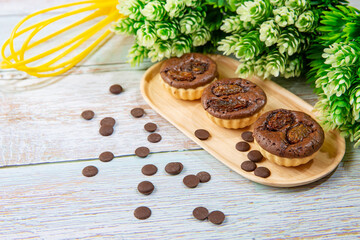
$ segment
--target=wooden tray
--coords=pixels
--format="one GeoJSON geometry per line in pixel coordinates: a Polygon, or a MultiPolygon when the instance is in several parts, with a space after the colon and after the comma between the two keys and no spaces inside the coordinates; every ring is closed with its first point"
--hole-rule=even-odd
{"type": "MultiPolygon", "coordinates": [[[[263,160],[258,166],[263,166],[268,167],[271,171],[271,176],[265,179],[256,176],[251,172],[245,172],[240,167],[241,163],[247,159],[247,153],[240,152],[235,149],[235,144],[241,140],[241,132],[251,129],[251,126],[245,129],[235,130],[226,129],[218,126],[211,121],[207,116],[199,101],[188,101],[178,100],[173,97],[165,90],[161,84],[161,79],[159,73],[161,63],[157,63],[146,71],[141,82],[141,91],[144,98],[151,107],[186,135],[224,164],[244,177],[255,182],[270,186],[281,187],[291,187],[303,185],[313,182],[327,175],[334,170],[343,158],[345,151],[345,139],[341,137],[337,131],[333,131],[325,133],[325,141],[322,148],[315,158],[308,163],[297,167],[285,167],[279,166],[267,160],[263,160]],[[206,129],[210,132],[211,136],[207,141],[201,141],[194,136],[194,131],[200,128],[206,129]]],[[[313,107],[295,95],[270,80],[264,80],[257,78],[252,78],[251,80],[262,88],[267,95],[268,101],[265,109],[266,111],[278,108],[292,109],[302,111],[314,117],[312,112],[313,107]]],[[[235,71],[239,61],[220,55],[208,55],[217,62],[220,78],[231,77],[236,77],[235,71]]],[[[254,143],[251,143],[251,149],[255,149],[254,143]]]]}

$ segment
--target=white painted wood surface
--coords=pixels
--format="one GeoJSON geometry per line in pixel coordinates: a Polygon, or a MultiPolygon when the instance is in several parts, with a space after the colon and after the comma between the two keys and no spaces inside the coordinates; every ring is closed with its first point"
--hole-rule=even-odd
{"type": "MultiPolygon", "coordinates": [[[[360,153],[347,143],[347,152],[341,164],[331,176],[303,187],[281,189],[268,187],[253,183],[233,172],[202,150],[193,150],[200,148],[147,106],[141,96],[138,84],[144,71],[150,64],[145,62],[140,68],[132,69],[125,63],[127,50],[131,43],[132,38],[116,36],[74,70],[72,74],[49,86],[31,91],[12,93],[0,89],[0,210],[0,239],[170,239],[174,238],[199,239],[355,239],[360,237],[360,162],[360,153]],[[223,210],[227,217],[226,222],[220,227],[193,219],[190,212],[201,204],[211,210],[223,210]],[[186,189],[181,182],[183,176],[205,170],[212,174],[212,180],[194,189],[186,189]],[[114,136],[102,137],[97,134],[99,119],[112,115],[117,121],[114,136]],[[157,123],[163,139],[160,143],[151,144],[146,141],[147,133],[141,128],[148,120],[157,123]],[[164,172],[164,166],[171,161],[181,161],[186,168],[180,176],[167,176],[164,172]],[[148,220],[140,221],[133,218],[133,210],[140,205],[148,205],[154,213],[148,220]],[[149,196],[143,196],[136,192],[137,183],[144,180],[151,180],[155,185],[156,191],[149,196]],[[153,153],[148,158],[140,159],[131,155],[136,147],[142,145],[149,146],[153,153]],[[142,165],[153,162],[160,170],[155,176],[145,177],[140,172],[142,165]],[[93,178],[86,178],[81,175],[82,168],[92,164],[99,168],[99,174],[93,178]],[[119,157],[108,163],[103,163],[96,159],[99,153],[108,150],[112,151],[119,157]],[[133,120],[128,111],[135,106],[143,106],[148,114],[143,118],[133,120]],[[124,86],[125,92],[118,96],[108,94],[108,86],[117,82],[124,86]],[[97,118],[87,123],[78,116],[85,109],[94,109],[97,118]]],[[[20,19],[33,11],[69,1],[34,0],[30,3],[23,0],[0,0],[0,43],[7,38],[11,30],[20,19]]],[[[312,94],[312,90],[301,78],[292,82],[279,79],[278,83],[312,104],[316,103],[316,95],[312,94]]],[[[351,4],[360,8],[360,1],[351,0],[351,4]]],[[[0,74],[16,72],[12,70],[0,70],[0,74]]]]}

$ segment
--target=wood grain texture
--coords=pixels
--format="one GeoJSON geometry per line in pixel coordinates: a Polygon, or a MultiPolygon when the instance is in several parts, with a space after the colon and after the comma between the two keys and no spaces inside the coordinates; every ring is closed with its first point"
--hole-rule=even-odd
{"type": "MultiPolygon", "coordinates": [[[[334,170],[343,158],[345,150],[345,141],[338,131],[326,132],[324,144],[313,160],[307,163],[297,167],[286,167],[280,166],[270,161],[263,161],[256,165],[266,167],[271,170],[271,175],[267,178],[260,178],[255,176],[253,172],[247,172],[241,169],[240,164],[247,159],[247,152],[240,152],[234,147],[238,142],[243,140],[240,138],[242,132],[252,129],[252,125],[243,129],[226,129],[217,125],[209,119],[199,100],[195,101],[189,101],[179,100],[175,98],[162,86],[163,81],[160,75],[160,69],[162,62],[156,64],[147,70],[142,79],[141,86],[141,91],[148,104],[176,127],[227,166],[250,180],[266,185],[280,187],[290,187],[303,185],[317,180],[325,176],[334,170]],[[211,136],[208,140],[202,141],[195,137],[194,132],[198,129],[205,129],[209,131],[211,136]]],[[[267,96],[267,102],[264,108],[265,112],[280,108],[302,111],[314,117],[313,107],[295,95],[271,81],[254,77],[250,80],[263,89],[267,96]]],[[[217,64],[220,79],[236,77],[235,71],[239,62],[231,58],[220,55],[209,55],[217,64]]],[[[254,143],[251,143],[251,149],[257,149],[254,143]]]]}
{"type": "Polygon", "coordinates": [[[105,164],[96,160],[70,163],[48,164],[0,169],[1,202],[0,213],[1,239],[88,239],[92,238],[125,239],[304,239],[354,239],[360,235],[359,226],[360,197],[359,174],[360,164],[354,160],[350,170],[347,162],[343,162],[332,176],[306,186],[294,188],[272,188],[253,183],[230,170],[203,150],[182,152],[150,154],[147,158],[127,157],[117,158],[105,164]],[[226,220],[223,225],[217,226],[206,221],[202,222],[192,218],[192,210],[199,206],[206,206],[210,211],[221,210],[226,214],[226,220]],[[210,182],[201,184],[195,189],[185,188],[181,179],[188,174],[195,174],[200,171],[208,171],[212,176],[210,182]],[[164,171],[164,167],[170,161],[181,161],[184,165],[184,170],[179,176],[169,176],[164,171]],[[155,191],[149,196],[140,195],[136,189],[138,182],[149,179],[155,186],[155,191]],[[141,221],[134,218],[133,209],[143,205],[150,207],[153,215],[147,220],[141,221]],[[86,178],[81,175],[82,168],[88,165],[96,165],[99,169],[99,174],[92,178],[86,178]],[[141,174],[141,167],[149,163],[155,164],[159,170],[156,175],[149,177],[141,174]]]}

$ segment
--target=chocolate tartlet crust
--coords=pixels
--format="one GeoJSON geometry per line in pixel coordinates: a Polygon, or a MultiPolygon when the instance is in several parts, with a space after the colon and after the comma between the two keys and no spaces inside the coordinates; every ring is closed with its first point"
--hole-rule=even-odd
{"type": "Polygon", "coordinates": [[[297,111],[282,109],[272,110],[261,115],[254,124],[254,132],[253,134],[256,141],[260,146],[262,148],[268,152],[277,156],[288,158],[302,158],[310,156],[320,149],[324,141],[324,132],[320,125],[311,117],[305,113],[297,111]]]}
{"type": "Polygon", "coordinates": [[[266,95],[260,87],[248,80],[239,78],[230,78],[226,79],[222,79],[214,82],[205,89],[201,99],[203,107],[208,113],[215,117],[223,119],[236,119],[249,117],[259,112],[265,105],[267,101],[266,95]]]}
{"type": "Polygon", "coordinates": [[[160,74],[163,80],[168,84],[173,87],[178,88],[188,89],[195,88],[206,85],[211,82],[218,77],[217,66],[215,62],[210,58],[202,54],[198,53],[187,53],[179,58],[175,57],[167,60],[163,63],[160,70],[160,74]]]}

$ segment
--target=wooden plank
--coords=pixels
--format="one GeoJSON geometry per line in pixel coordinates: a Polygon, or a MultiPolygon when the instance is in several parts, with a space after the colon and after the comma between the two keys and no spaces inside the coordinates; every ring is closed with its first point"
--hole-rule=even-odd
{"type": "Polygon", "coordinates": [[[82,239],[87,238],[140,239],[267,239],[354,239],[360,235],[359,227],[360,193],[359,177],[360,165],[359,161],[344,161],[332,176],[312,184],[295,188],[272,188],[253,183],[233,172],[204,151],[185,151],[187,152],[153,154],[144,159],[133,157],[116,158],[112,162],[104,163],[95,160],[0,169],[1,202],[0,209],[1,239],[28,239],[32,238],[47,239],[82,239]],[[221,210],[226,214],[226,221],[220,226],[196,220],[192,217],[192,210],[199,206],[206,206],[210,211],[221,210]],[[188,174],[195,174],[200,171],[208,171],[212,176],[210,182],[201,184],[195,189],[185,188],[181,179],[188,174]],[[168,176],[164,171],[165,165],[171,161],[181,161],[184,165],[184,170],[179,176],[168,176]],[[155,191],[149,196],[140,195],[136,189],[138,182],[148,180],[155,184],[155,191]],[[153,215],[147,220],[140,221],[134,218],[133,213],[135,208],[144,205],[150,207],[153,215]],[[82,168],[88,165],[96,165],[99,169],[99,174],[92,178],[86,178],[81,175],[82,168]],[[141,174],[141,166],[150,163],[155,164],[159,169],[156,175],[148,177],[141,174]]]}

